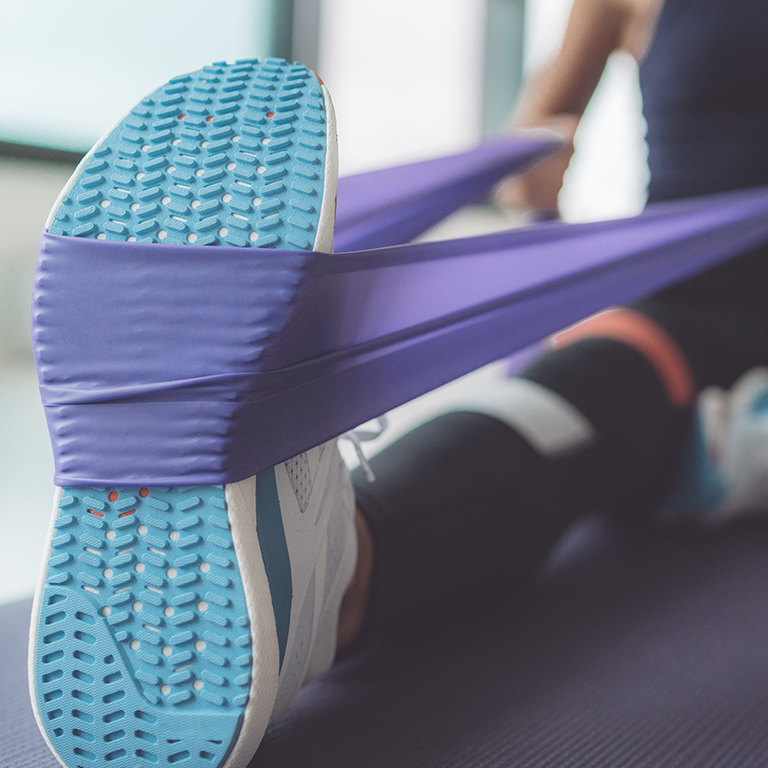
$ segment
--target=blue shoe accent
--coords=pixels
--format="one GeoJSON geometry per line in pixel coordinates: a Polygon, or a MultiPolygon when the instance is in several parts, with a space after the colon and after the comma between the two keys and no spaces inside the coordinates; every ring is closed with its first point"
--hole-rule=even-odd
{"type": "Polygon", "coordinates": [[[764,416],[768,410],[768,392],[761,392],[755,399],[750,408],[750,413],[757,417],[764,416]]]}
{"type": "Polygon", "coordinates": [[[317,77],[304,66],[277,59],[219,64],[174,79],[142,101],[101,143],[62,202],[49,232],[91,238],[184,244],[277,247],[311,250],[315,239],[324,186],[327,119],[322,91],[317,77]]]}
{"type": "Polygon", "coordinates": [[[182,488],[73,488],[64,490],[56,520],[37,631],[35,675],[39,709],[50,740],[68,766],[112,766],[122,768],[168,763],[215,768],[223,763],[238,734],[250,687],[251,637],[243,587],[233,548],[223,486],[182,488]]]}
{"type": "Polygon", "coordinates": [[[680,469],[673,485],[660,505],[658,514],[661,521],[670,522],[683,519],[704,519],[718,508],[724,499],[726,490],[724,481],[716,466],[712,465],[708,458],[704,431],[699,413],[695,413],[692,422],[683,455],[680,469]]]}
{"type": "Polygon", "coordinates": [[[293,590],[290,561],[281,511],[274,468],[258,473],[256,480],[256,511],[258,536],[270,589],[274,611],[280,656],[279,657],[281,669],[284,659],[289,631],[293,590]]]}

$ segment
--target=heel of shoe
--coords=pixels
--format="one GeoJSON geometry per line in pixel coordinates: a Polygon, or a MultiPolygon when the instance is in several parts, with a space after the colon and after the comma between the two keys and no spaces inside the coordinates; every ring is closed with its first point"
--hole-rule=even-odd
{"type": "Polygon", "coordinates": [[[45,575],[37,594],[38,615],[32,629],[32,701],[51,747],[66,766],[95,765],[128,766],[159,761],[221,766],[238,737],[250,691],[252,659],[250,622],[222,485],[184,488],[71,488],[62,490],[47,551],[45,575]]]}

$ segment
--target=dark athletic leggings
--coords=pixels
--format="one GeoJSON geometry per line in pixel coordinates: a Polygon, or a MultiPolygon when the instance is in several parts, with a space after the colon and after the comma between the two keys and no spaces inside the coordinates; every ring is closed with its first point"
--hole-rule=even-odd
{"type": "MultiPolygon", "coordinates": [[[[372,530],[376,550],[368,629],[374,633],[396,631],[481,602],[531,577],[566,528],[584,514],[599,510],[616,516],[648,518],[677,471],[691,411],[671,403],[655,369],[641,353],[619,341],[589,337],[541,357],[521,375],[561,395],[580,411],[594,428],[598,439],[562,458],[543,457],[513,428],[491,417],[469,412],[447,413],[414,430],[371,460],[377,480],[369,485],[358,472],[354,476],[358,504],[372,530]]],[[[768,299],[764,293],[766,254],[761,250],[636,304],[633,308],[659,324],[676,341],[689,363],[697,390],[710,384],[728,388],[748,368],[768,364],[768,299]]]]}

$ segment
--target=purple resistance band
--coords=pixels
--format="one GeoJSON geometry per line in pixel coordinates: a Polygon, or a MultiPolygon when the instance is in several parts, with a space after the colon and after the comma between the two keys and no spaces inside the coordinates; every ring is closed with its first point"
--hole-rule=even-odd
{"type": "MultiPolygon", "coordinates": [[[[763,189],[656,206],[636,218],[579,225],[547,224],[481,237],[332,254],[267,249],[139,244],[43,235],[33,302],[34,343],[42,394],[54,449],[57,485],[190,485],[239,481],[482,365],[509,354],[608,305],[630,301],[691,276],[768,239],[768,191],[763,189]]],[[[435,164],[450,187],[452,157],[435,164]]],[[[369,175],[371,199],[376,200],[376,174],[369,175]]],[[[451,193],[437,186],[431,193],[438,201],[451,193]]],[[[377,219],[373,207],[359,221],[377,219]]],[[[382,238],[380,222],[371,227],[382,238]]]]}
{"type": "Polygon", "coordinates": [[[563,142],[553,133],[541,131],[522,131],[512,140],[506,138],[490,141],[464,153],[339,179],[338,198],[334,243],[337,252],[376,248],[409,242],[461,206],[482,200],[494,184],[510,174],[521,174],[533,165],[562,148],[563,142]]]}

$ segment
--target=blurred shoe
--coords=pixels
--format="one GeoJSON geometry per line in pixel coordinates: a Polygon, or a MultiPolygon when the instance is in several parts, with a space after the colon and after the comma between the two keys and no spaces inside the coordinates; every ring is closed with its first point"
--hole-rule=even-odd
{"type": "Polygon", "coordinates": [[[717,524],[742,516],[768,512],[768,368],[755,368],[743,375],[729,391],[713,387],[703,391],[699,398],[680,474],[673,488],[662,505],[661,514],[665,521],[687,520],[713,524],[717,524]]]}
{"type": "MultiPolygon", "coordinates": [[[[239,768],[248,765],[267,727],[290,703],[301,685],[321,674],[333,661],[339,606],[355,565],[354,501],[348,475],[333,441],[235,484],[190,487],[74,487],[58,489],[34,608],[30,644],[30,685],[36,717],[47,742],[62,765],[125,768],[163,764],[239,768]]],[[[315,75],[303,66],[269,59],[214,65],[174,79],[140,103],[84,158],[54,207],[48,227],[52,234],[101,239],[182,244],[332,250],[336,169],[335,121],[328,92],[315,75]],[[306,175],[307,163],[325,171],[306,175]],[[277,176],[290,178],[291,184],[276,184],[277,176]]]]}

